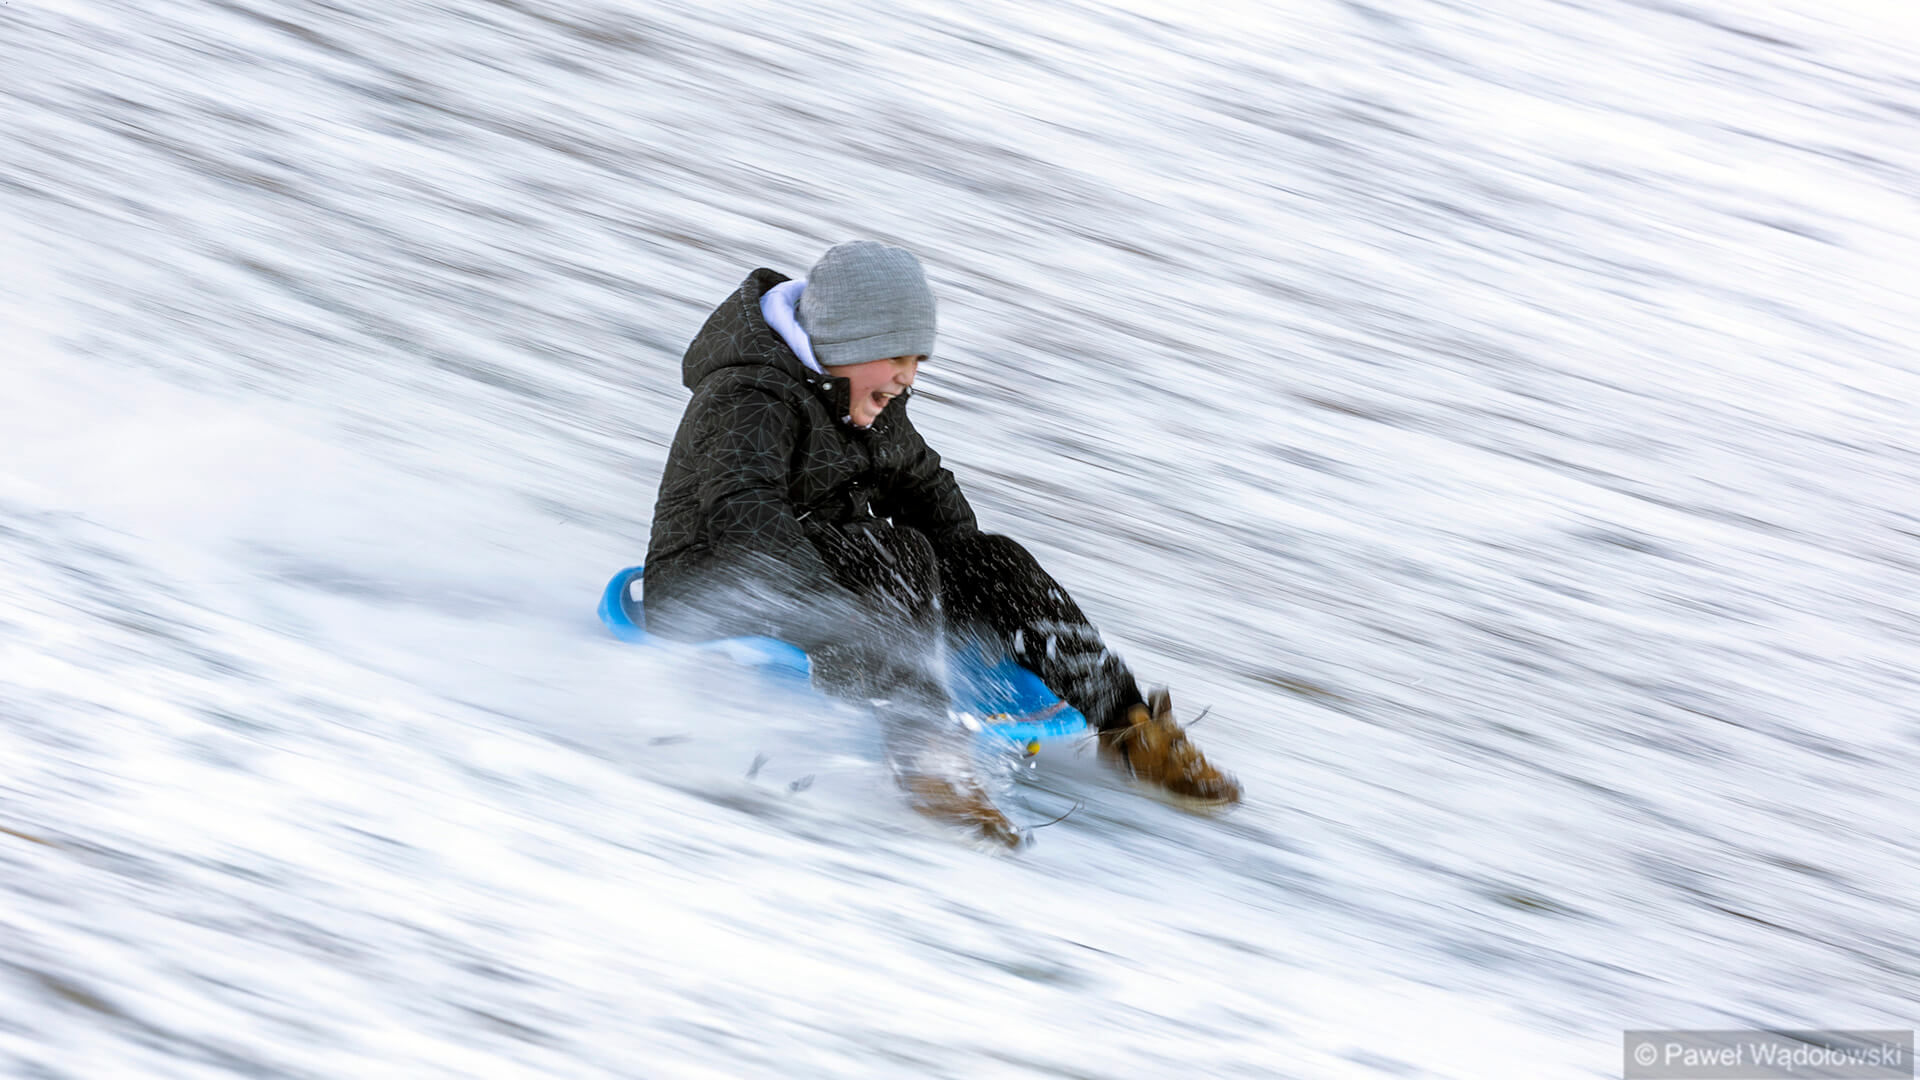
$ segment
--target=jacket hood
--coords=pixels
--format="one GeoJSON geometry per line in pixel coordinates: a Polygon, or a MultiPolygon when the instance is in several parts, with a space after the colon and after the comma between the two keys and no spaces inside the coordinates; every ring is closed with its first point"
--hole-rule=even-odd
{"type": "Polygon", "coordinates": [[[760,303],[767,290],[789,279],[786,275],[762,267],[751,272],[736,291],[714,310],[685,352],[682,364],[682,382],[691,391],[716,371],[735,366],[771,366],[807,383],[820,377],[809,371],[766,321],[760,303]]]}

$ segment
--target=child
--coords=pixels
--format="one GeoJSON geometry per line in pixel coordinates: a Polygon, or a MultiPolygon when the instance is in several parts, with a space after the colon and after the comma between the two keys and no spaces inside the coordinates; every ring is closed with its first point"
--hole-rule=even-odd
{"type": "Polygon", "coordinates": [[[949,720],[940,660],[947,635],[987,641],[1027,666],[1099,730],[1103,753],[1138,780],[1189,803],[1220,807],[1240,799],[1239,784],[1207,763],[1174,721],[1164,690],[1148,705],[1125,665],[1104,644],[1076,604],[1019,543],[981,531],[953,476],[915,430],[905,411],[918,367],[935,349],[935,304],[918,261],[902,248],[859,240],[829,249],[802,282],[759,268],[710,316],[683,358],[683,383],[694,393],[671,446],[655,512],[645,580],[647,627],[668,637],[691,641],[759,634],[791,642],[809,653],[819,687],[838,696],[874,702],[883,722],[890,765],[916,810],[1012,847],[1023,835],[994,804],[972,769],[968,736],[949,720]]]}

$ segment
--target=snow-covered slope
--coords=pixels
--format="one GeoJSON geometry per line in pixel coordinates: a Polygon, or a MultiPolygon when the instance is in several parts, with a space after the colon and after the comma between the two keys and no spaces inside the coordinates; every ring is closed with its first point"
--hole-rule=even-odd
{"type": "Polygon", "coordinates": [[[1625,1027],[1911,1026],[1920,987],[1919,589],[1920,26],[1902,4],[1332,2],[1211,8],[1161,3],[492,4],[27,0],[0,17],[0,1073],[27,1076],[1615,1076],[1625,1027]],[[1027,540],[1149,680],[1167,683],[1251,796],[1234,816],[1201,822],[1128,794],[1086,757],[1049,760],[1009,796],[1030,822],[1085,804],[1016,858],[987,858],[917,823],[886,789],[873,734],[852,712],[771,692],[696,658],[617,645],[591,622],[604,576],[641,555],[665,445],[681,406],[679,348],[753,265],[799,271],[829,243],[865,234],[915,247],[942,297],[942,342],[914,414],[993,528],[1027,540]]]}

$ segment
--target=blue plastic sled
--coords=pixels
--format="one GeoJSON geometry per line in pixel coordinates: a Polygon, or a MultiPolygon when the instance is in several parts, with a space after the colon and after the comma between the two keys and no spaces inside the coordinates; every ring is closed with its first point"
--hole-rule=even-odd
{"type": "MultiPolygon", "coordinates": [[[[949,688],[956,710],[981,720],[981,731],[1036,753],[1041,742],[1083,736],[1089,731],[1084,716],[1049,690],[1035,673],[1008,657],[990,658],[975,650],[957,650],[949,659],[949,688]]],[[[812,664],[804,651],[791,643],[768,637],[738,637],[707,642],[698,647],[777,677],[804,683],[810,678],[812,664]]],[[[619,639],[638,644],[650,643],[639,591],[644,567],[634,566],[615,573],[603,592],[598,609],[599,619],[619,639]]]]}

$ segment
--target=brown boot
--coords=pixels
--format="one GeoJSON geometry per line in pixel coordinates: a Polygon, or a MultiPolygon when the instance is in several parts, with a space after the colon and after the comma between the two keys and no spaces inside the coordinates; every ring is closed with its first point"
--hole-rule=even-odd
{"type": "Polygon", "coordinates": [[[982,784],[972,776],[953,777],[930,772],[903,771],[898,774],[898,781],[914,809],[932,820],[963,828],[978,838],[999,846],[1018,848],[1024,843],[1025,835],[993,802],[982,784]]]}
{"type": "Polygon", "coordinates": [[[1213,767],[1193,745],[1180,725],[1173,718],[1169,694],[1163,687],[1152,691],[1147,704],[1133,706],[1127,714],[1128,726],[1100,732],[1102,754],[1127,769],[1134,778],[1167,795],[1178,804],[1195,809],[1217,809],[1237,803],[1241,797],[1241,787],[1233,777],[1213,767]]]}

